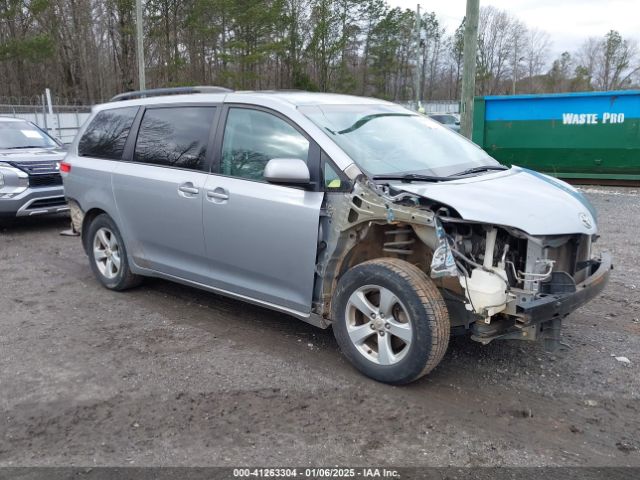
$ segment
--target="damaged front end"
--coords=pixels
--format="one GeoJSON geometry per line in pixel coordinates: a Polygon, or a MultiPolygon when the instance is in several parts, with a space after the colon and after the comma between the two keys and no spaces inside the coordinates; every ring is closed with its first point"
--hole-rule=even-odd
{"type": "Polygon", "coordinates": [[[389,185],[376,184],[361,176],[355,181],[352,192],[328,194],[321,223],[314,311],[326,327],[330,322],[331,300],[337,281],[343,273],[356,264],[378,257],[397,257],[418,266],[430,276],[439,288],[448,308],[453,333],[471,333],[473,339],[485,344],[497,339],[544,340],[548,350],[558,346],[562,319],[602,291],[608,279],[611,262],[609,254],[593,259],[591,248],[598,235],[592,234],[543,235],[533,236],[513,227],[465,220],[453,208],[430,199],[389,185]]]}
{"type": "Polygon", "coordinates": [[[439,219],[444,225],[449,246],[458,268],[458,279],[465,296],[465,308],[477,318],[470,327],[473,339],[486,344],[496,339],[544,340],[546,349],[552,350],[558,346],[562,319],[574,310],[600,293],[606,284],[611,266],[610,254],[605,253],[599,258],[591,258],[591,247],[597,237],[583,234],[532,236],[514,228],[464,222],[460,219],[448,217],[439,219]]]}

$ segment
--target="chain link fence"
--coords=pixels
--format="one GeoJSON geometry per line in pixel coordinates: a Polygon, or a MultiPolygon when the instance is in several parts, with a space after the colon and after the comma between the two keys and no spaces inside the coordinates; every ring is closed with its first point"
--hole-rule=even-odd
{"type": "MultiPolygon", "coordinates": [[[[458,114],[460,111],[460,102],[456,100],[444,100],[440,101],[424,101],[420,103],[426,114],[443,113],[453,113],[458,114]]],[[[405,102],[396,102],[399,104],[414,111],[418,111],[418,104],[414,101],[407,101],[405,102]]]]}
{"type": "Polygon", "coordinates": [[[66,144],[71,143],[79,129],[87,119],[91,111],[91,106],[76,104],[60,97],[52,97],[52,113],[50,113],[43,95],[31,97],[0,97],[0,116],[7,116],[24,119],[30,121],[60,140],[66,144]]]}

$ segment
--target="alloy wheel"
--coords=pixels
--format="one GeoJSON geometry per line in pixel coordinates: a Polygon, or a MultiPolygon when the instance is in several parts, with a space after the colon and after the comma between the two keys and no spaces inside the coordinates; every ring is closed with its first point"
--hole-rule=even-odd
{"type": "Polygon", "coordinates": [[[112,279],[116,277],[120,271],[121,263],[120,249],[118,243],[117,238],[113,232],[107,228],[101,227],[95,234],[93,244],[93,248],[94,260],[98,269],[103,276],[108,279],[112,279]]]}
{"type": "Polygon", "coordinates": [[[374,285],[366,285],[353,292],[349,298],[346,308],[347,332],[352,343],[363,356],[372,362],[381,365],[392,365],[402,360],[407,353],[411,344],[413,336],[411,321],[406,309],[395,294],[389,289],[374,285]]]}

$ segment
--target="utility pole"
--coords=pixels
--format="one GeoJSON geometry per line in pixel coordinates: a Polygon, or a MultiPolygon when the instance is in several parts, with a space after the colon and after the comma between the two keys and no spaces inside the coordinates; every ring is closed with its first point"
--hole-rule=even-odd
{"type": "Polygon", "coordinates": [[[145,68],[144,55],[143,32],[144,32],[143,25],[143,19],[142,0],[136,0],[136,25],[137,45],[136,45],[138,65],[139,85],[139,90],[145,90],[145,68]]]}
{"type": "Polygon", "coordinates": [[[515,95],[516,93],[517,76],[517,72],[518,62],[519,64],[517,53],[518,55],[518,41],[516,37],[514,44],[514,53],[512,83],[512,94],[515,95]]]}
{"type": "Polygon", "coordinates": [[[416,68],[414,88],[416,104],[416,110],[420,110],[421,106],[420,102],[421,98],[420,91],[420,75],[421,71],[420,67],[421,51],[420,47],[421,41],[420,35],[421,23],[420,10],[420,6],[418,3],[416,11],[416,59],[415,57],[416,64],[416,68]]]}
{"type": "Polygon", "coordinates": [[[479,0],[467,0],[464,37],[463,62],[463,68],[461,108],[461,134],[470,139],[472,135],[473,119],[473,103],[475,91],[476,61],[478,34],[479,10],[479,0]]]}

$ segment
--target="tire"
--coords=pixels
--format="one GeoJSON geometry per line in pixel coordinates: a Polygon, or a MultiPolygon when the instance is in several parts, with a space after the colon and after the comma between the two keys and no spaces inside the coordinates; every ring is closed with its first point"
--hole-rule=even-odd
{"type": "Polygon", "coordinates": [[[121,235],[114,221],[106,214],[100,214],[92,221],[87,230],[86,245],[91,267],[96,278],[108,289],[119,291],[138,286],[143,278],[132,273],[129,267],[127,252],[121,235]]]}
{"type": "Polygon", "coordinates": [[[339,281],[332,301],[333,332],[342,352],[360,372],[378,381],[393,384],[407,384],[428,373],[438,365],[447,350],[450,334],[450,321],[444,300],[430,278],[416,266],[402,260],[391,258],[380,258],[357,265],[345,273],[339,281]]]}

